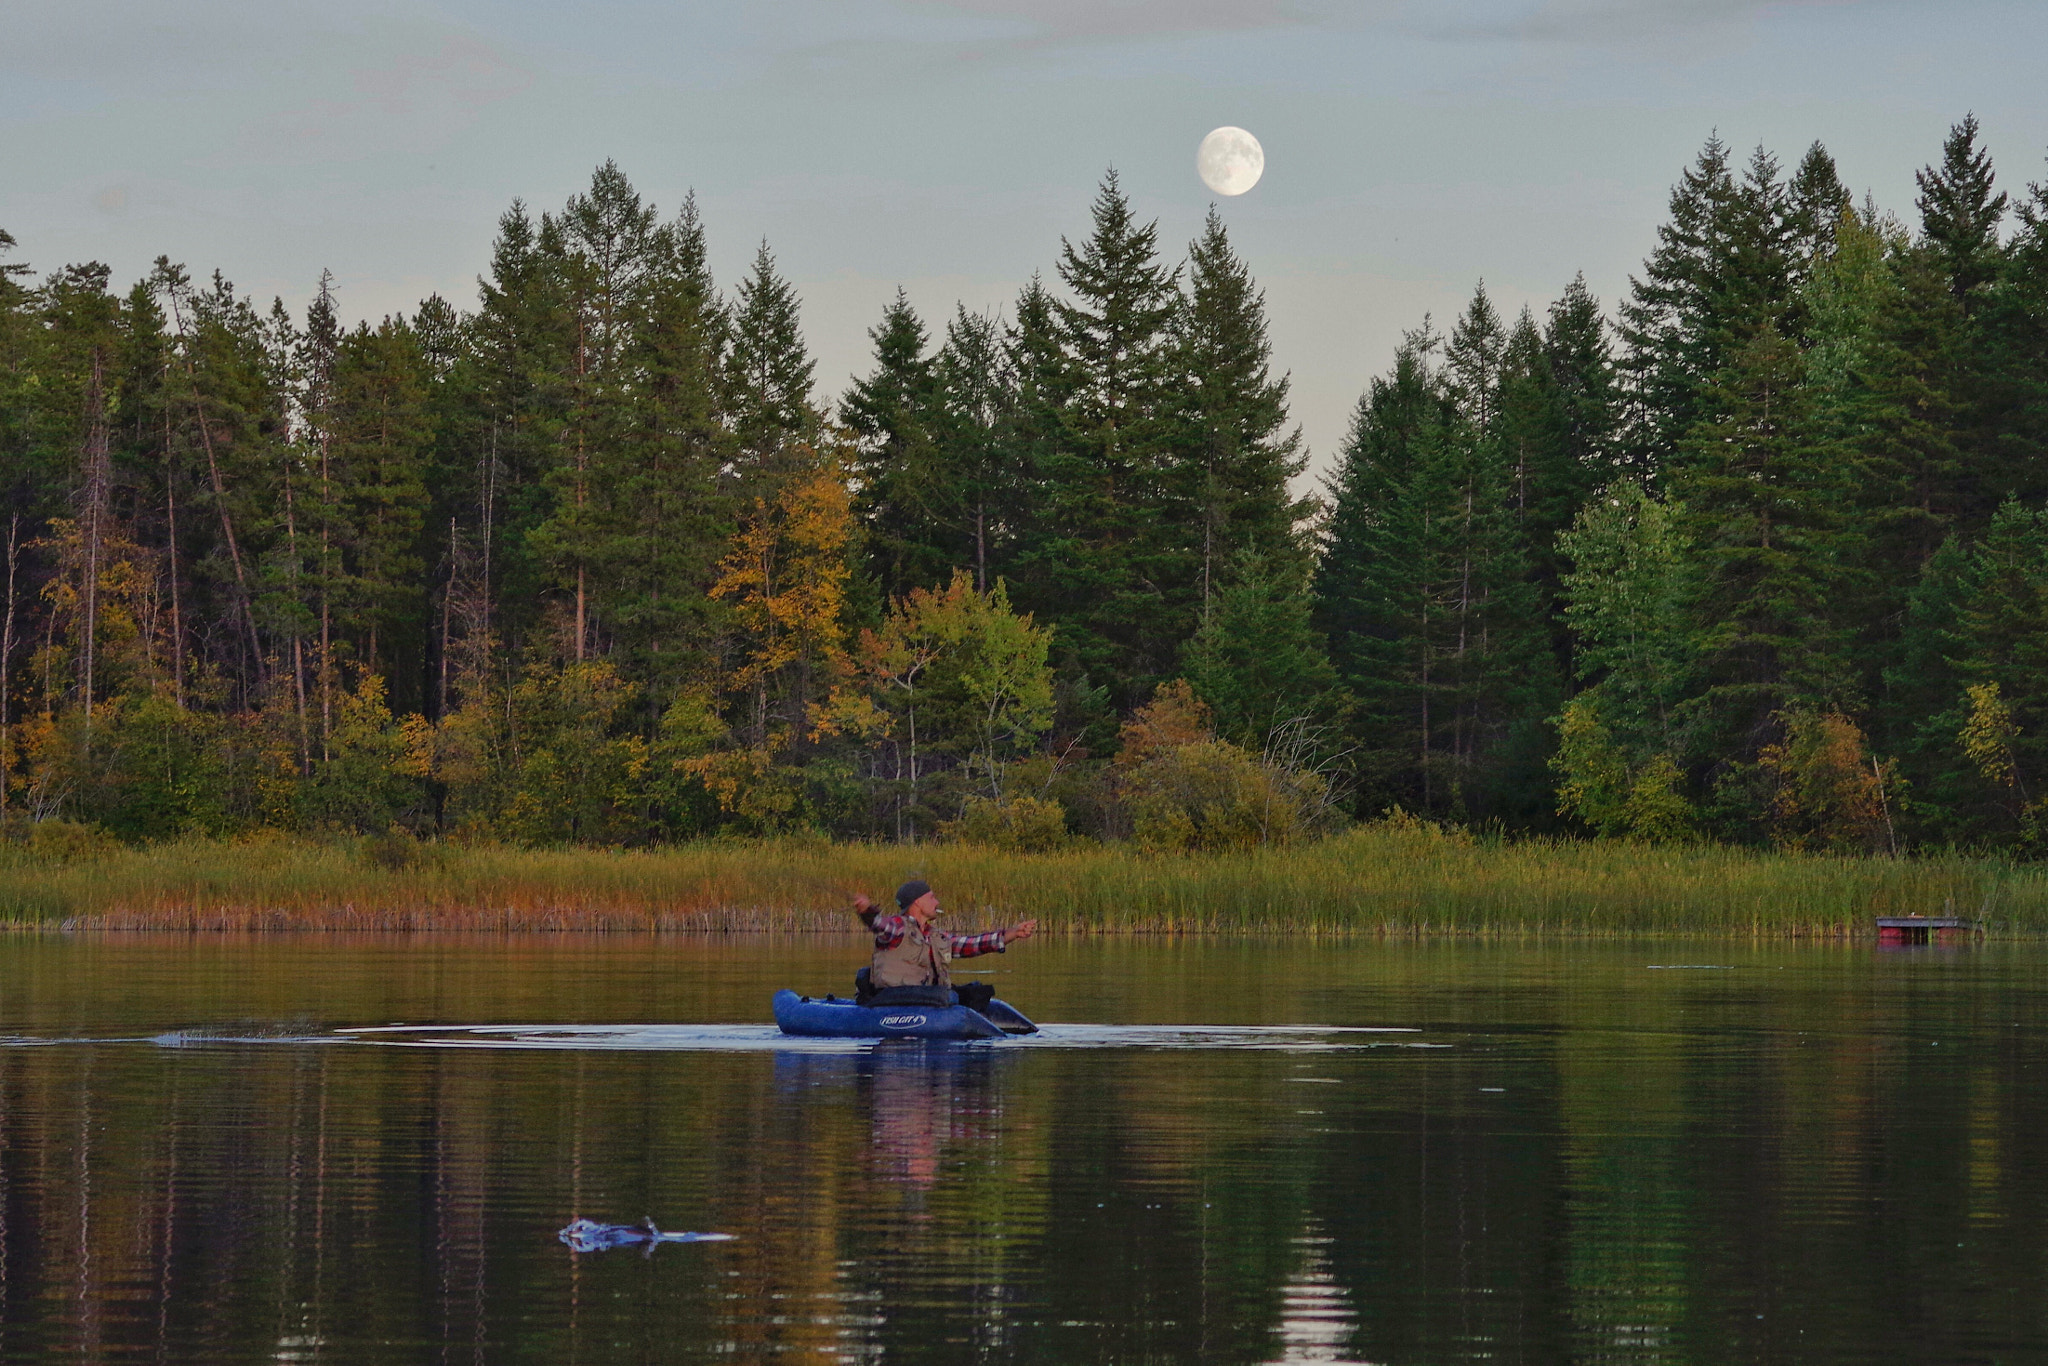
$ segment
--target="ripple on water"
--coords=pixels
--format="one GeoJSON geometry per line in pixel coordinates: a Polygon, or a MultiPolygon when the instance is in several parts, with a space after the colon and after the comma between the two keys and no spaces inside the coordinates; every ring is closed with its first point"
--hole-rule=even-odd
{"type": "Polygon", "coordinates": [[[1422,1031],[1416,1028],[1300,1025],[1236,1026],[1184,1025],[1101,1025],[1043,1024],[1036,1035],[975,1042],[810,1038],[785,1034],[770,1025],[390,1025],[336,1030],[329,1039],[397,1047],[579,1050],[858,1053],[885,1042],[890,1046],[998,1049],[1006,1051],[1052,1049],[1221,1049],[1302,1052],[1394,1046],[1447,1047],[1408,1039],[1422,1031]]]}

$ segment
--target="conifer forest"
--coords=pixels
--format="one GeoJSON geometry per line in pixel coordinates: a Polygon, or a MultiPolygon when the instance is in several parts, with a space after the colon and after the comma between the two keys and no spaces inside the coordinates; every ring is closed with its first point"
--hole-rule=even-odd
{"type": "Polygon", "coordinates": [[[1480,287],[1457,318],[1416,320],[1386,372],[1368,380],[1325,480],[1311,488],[1257,280],[1215,213],[1183,252],[1140,219],[1112,172],[1043,271],[1002,311],[921,318],[901,293],[874,324],[872,368],[823,409],[794,291],[764,243],[744,279],[714,281],[695,202],[656,209],[609,163],[559,209],[505,212],[477,295],[350,327],[326,278],[303,317],[165,258],[137,282],[0,233],[0,827],[9,839],[157,840],[278,830],[630,847],[723,833],[977,842],[1027,851],[1098,839],[1164,849],[1226,849],[1307,839],[1357,821],[1431,822],[1515,834],[1892,854],[1959,847],[2031,857],[2048,841],[2048,185],[2000,184],[1971,117],[1931,144],[1911,207],[1854,198],[1818,143],[1793,162],[1709,140],[1683,173],[1624,297],[1603,302],[1573,280],[1546,309],[1505,317],[1480,287]]]}

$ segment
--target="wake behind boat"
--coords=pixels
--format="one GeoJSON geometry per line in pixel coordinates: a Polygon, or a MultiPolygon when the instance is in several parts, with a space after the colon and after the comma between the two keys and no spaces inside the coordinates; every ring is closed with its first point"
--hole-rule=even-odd
{"type": "Polygon", "coordinates": [[[997,1039],[1006,1035],[1037,1033],[1037,1026],[1013,1007],[991,996],[978,1009],[961,1003],[958,993],[933,991],[923,1000],[862,1002],[831,996],[813,998],[785,989],[776,992],[772,1002],[776,1023],[785,1034],[826,1038],[914,1038],[964,1040],[997,1039]]]}

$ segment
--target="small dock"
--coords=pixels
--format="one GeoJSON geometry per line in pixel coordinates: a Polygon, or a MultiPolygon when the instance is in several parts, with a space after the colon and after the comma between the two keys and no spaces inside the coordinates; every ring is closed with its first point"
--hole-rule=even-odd
{"type": "Polygon", "coordinates": [[[1975,927],[1969,920],[1954,915],[1934,916],[1879,916],[1876,920],[1880,944],[1928,944],[1934,942],[1948,942],[1973,935],[1975,927]]]}

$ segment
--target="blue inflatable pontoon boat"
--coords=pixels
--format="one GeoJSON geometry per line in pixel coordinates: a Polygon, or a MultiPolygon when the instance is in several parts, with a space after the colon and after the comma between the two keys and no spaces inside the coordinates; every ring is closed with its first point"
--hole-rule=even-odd
{"type": "Polygon", "coordinates": [[[960,1040],[993,1039],[1009,1034],[1037,1033],[1037,1026],[1012,1007],[992,998],[981,1011],[959,1004],[955,994],[948,1005],[861,1005],[855,1001],[831,996],[810,999],[785,988],[773,996],[775,1021],[784,1033],[798,1036],[845,1038],[882,1038],[899,1037],[960,1040]]]}

